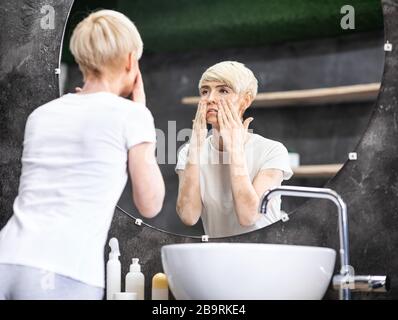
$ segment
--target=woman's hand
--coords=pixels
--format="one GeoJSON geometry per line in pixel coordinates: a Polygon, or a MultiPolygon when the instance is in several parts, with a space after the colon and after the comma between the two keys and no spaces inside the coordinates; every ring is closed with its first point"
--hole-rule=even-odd
{"type": "Polygon", "coordinates": [[[143,81],[141,72],[140,71],[139,66],[138,68],[137,75],[133,85],[132,96],[132,100],[135,102],[140,103],[146,105],[146,99],[143,81]]]}
{"type": "Polygon", "coordinates": [[[218,121],[220,128],[220,134],[222,138],[223,147],[227,152],[231,153],[239,152],[243,152],[244,148],[244,144],[246,140],[248,132],[249,125],[253,118],[247,118],[242,124],[242,122],[231,102],[227,100],[220,100],[218,112],[218,121]]]}
{"type": "Polygon", "coordinates": [[[191,143],[195,144],[198,148],[202,147],[207,136],[207,128],[206,115],[207,107],[205,102],[201,101],[200,101],[198,105],[197,111],[195,117],[193,121],[193,130],[191,139],[191,143]]]}
{"type": "Polygon", "coordinates": [[[188,163],[197,165],[199,162],[200,153],[203,145],[207,136],[206,115],[206,109],[207,107],[205,102],[199,101],[198,107],[195,118],[193,121],[193,129],[190,141],[188,155],[188,163]]]}
{"type": "Polygon", "coordinates": [[[188,157],[185,168],[184,170],[178,170],[179,182],[179,188],[176,209],[179,216],[184,224],[191,226],[197,223],[201,215],[202,209],[202,203],[200,189],[200,157],[201,149],[204,144],[207,134],[206,118],[207,104],[200,100],[194,121],[193,122],[193,128],[188,151],[188,157]]]}

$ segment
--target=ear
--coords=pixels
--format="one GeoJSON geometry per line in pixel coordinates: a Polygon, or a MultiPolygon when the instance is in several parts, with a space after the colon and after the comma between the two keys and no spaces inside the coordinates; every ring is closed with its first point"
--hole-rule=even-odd
{"type": "Polygon", "coordinates": [[[246,110],[251,104],[253,100],[253,99],[250,93],[248,91],[247,94],[246,92],[242,98],[241,99],[240,108],[239,110],[242,117],[243,115],[246,110]]]}
{"type": "Polygon", "coordinates": [[[135,59],[131,51],[127,56],[127,58],[125,68],[126,71],[129,72],[134,68],[135,63],[135,59]]]}

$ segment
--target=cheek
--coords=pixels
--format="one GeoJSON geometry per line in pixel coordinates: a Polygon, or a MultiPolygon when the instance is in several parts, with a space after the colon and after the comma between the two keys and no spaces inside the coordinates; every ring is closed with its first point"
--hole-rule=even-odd
{"type": "Polygon", "coordinates": [[[233,106],[237,106],[239,103],[239,96],[237,96],[237,95],[233,93],[229,93],[229,94],[224,95],[224,99],[226,99],[230,101],[233,106]]]}
{"type": "Polygon", "coordinates": [[[124,80],[125,87],[126,86],[132,85],[131,84],[133,81],[133,77],[131,72],[128,74],[127,74],[124,80]]]}

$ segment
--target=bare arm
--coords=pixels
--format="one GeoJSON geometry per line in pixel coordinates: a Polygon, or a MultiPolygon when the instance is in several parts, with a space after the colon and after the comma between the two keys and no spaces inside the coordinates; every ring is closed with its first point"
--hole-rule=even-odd
{"type": "Polygon", "coordinates": [[[259,203],[262,195],[272,187],[281,185],[283,178],[283,174],[281,170],[275,169],[264,169],[259,172],[252,183],[251,181],[245,164],[241,165],[236,163],[231,163],[231,181],[235,210],[238,216],[239,223],[243,226],[251,226],[262,216],[259,212],[259,203]]]}
{"type": "Polygon", "coordinates": [[[131,148],[128,153],[128,166],[132,184],[134,202],[141,215],[147,218],[151,218],[157,215],[160,211],[163,204],[165,193],[165,188],[164,181],[155,157],[155,143],[143,142],[131,148]]]}
{"type": "Polygon", "coordinates": [[[193,126],[193,130],[189,146],[186,165],[184,170],[178,170],[179,182],[179,188],[176,209],[177,213],[184,224],[191,226],[197,223],[200,217],[202,209],[202,203],[200,189],[200,167],[199,163],[200,157],[200,152],[206,137],[207,132],[206,123],[206,105],[200,102],[198,108],[193,126]]]}
{"type": "Polygon", "coordinates": [[[202,203],[200,194],[199,173],[199,166],[195,164],[187,164],[185,170],[178,170],[179,183],[179,187],[176,210],[180,218],[184,224],[190,226],[195,225],[198,221],[201,215],[202,207],[202,203]]]}

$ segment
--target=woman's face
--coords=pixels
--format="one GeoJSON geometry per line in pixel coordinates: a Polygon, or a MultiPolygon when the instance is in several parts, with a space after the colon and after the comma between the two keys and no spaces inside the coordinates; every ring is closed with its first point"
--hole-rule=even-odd
{"type": "Polygon", "coordinates": [[[221,82],[215,81],[204,81],[200,89],[200,100],[206,103],[207,108],[206,115],[206,121],[213,126],[218,127],[218,120],[217,115],[220,102],[221,99],[227,100],[231,102],[231,107],[235,109],[239,116],[242,116],[241,111],[242,108],[240,96],[231,88],[225,84],[221,82]]]}

